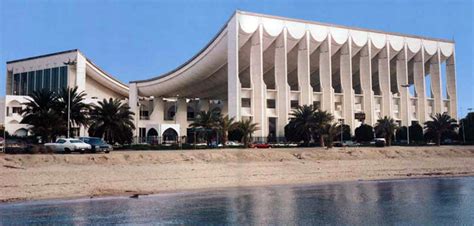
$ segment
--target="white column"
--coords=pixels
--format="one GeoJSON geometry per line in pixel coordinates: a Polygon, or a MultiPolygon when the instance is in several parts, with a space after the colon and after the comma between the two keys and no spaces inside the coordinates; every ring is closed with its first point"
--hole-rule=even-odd
{"type": "Polygon", "coordinates": [[[410,120],[408,112],[409,102],[409,97],[407,88],[403,87],[401,87],[401,85],[405,85],[408,83],[407,58],[407,48],[406,43],[403,50],[398,56],[396,64],[397,70],[397,82],[400,87],[397,88],[400,90],[400,110],[401,108],[400,114],[403,127],[404,126],[409,126],[411,120],[410,120]]]}
{"type": "Polygon", "coordinates": [[[129,86],[129,105],[131,112],[132,112],[136,115],[133,116],[134,120],[134,124],[136,128],[134,131],[134,136],[138,136],[138,123],[139,117],[138,98],[138,93],[137,84],[135,83],[130,83],[129,86]]]}
{"type": "Polygon", "coordinates": [[[372,88],[372,81],[371,58],[371,42],[369,41],[365,47],[361,50],[360,59],[360,72],[361,84],[363,96],[363,110],[366,115],[365,123],[373,126],[375,124],[374,113],[374,103],[373,105],[374,98],[374,94],[372,88]]]}
{"type": "Polygon", "coordinates": [[[334,90],[332,87],[332,81],[331,58],[331,39],[332,39],[329,33],[326,41],[321,44],[320,49],[320,78],[321,88],[322,94],[321,109],[333,113],[334,111],[334,90]]]}
{"type": "Polygon", "coordinates": [[[237,18],[240,14],[235,14],[235,16],[229,21],[227,31],[227,41],[228,39],[227,48],[228,72],[227,76],[228,88],[227,103],[228,113],[230,117],[235,117],[236,122],[240,120],[240,110],[241,102],[240,91],[241,85],[239,79],[239,68],[238,64],[239,58],[238,26],[238,22],[237,18]]]}
{"type": "Polygon", "coordinates": [[[180,132],[179,136],[185,136],[186,134],[187,129],[188,125],[187,120],[187,106],[186,99],[184,98],[178,98],[177,105],[176,119],[176,123],[180,125],[180,132]]]}
{"type": "Polygon", "coordinates": [[[286,27],[276,41],[275,54],[275,80],[276,84],[277,96],[276,105],[278,118],[277,120],[276,133],[278,137],[284,137],[284,128],[288,122],[290,105],[289,107],[289,92],[290,88],[287,81],[287,32],[286,27]]]}
{"type": "Polygon", "coordinates": [[[251,39],[250,58],[250,72],[252,92],[251,106],[252,110],[253,119],[253,123],[257,123],[260,129],[253,135],[256,137],[266,137],[268,128],[267,127],[267,119],[265,115],[266,111],[266,86],[263,80],[263,39],[262,35],[263,31],[261,24],[253,35],[251,39]]]}
{"type": "Polygon", "coordinates": [[[199,112],[202,111],[208,111],[210,110],[210,106],[209,101],[208,99],[200,99],[198,104],[199,106],[198,110],[199,112]]]}
{"type": "Polygon", "coordinates": [[[354,109],[353,111],[354,103],[354,91],[352,85],[352,41],[349,36],[348,42],[342,47],[340,59],[340,68],[341,82],[343,94],[343,110],[344,124],[349,125],[353,130],[355,126],[354,119],[354,109]]]}
{"type": "Polygon", "coordinates": [[[379,53],[378,65],[379,75],[379,81],[381,86],[382,104],[382,117],[384,116],[388,116],[393,117],[392,108],[392,97],[390,81],[390,45],[388,42],[386,46],[381,53],[379,53]]]}
{"type": "Polygon", "coordinates": [[[79,53],[77,54],[76,67],[76,83],[75,83],[78,88],[77,92],[81,92],[86,90],[86,58],[79,53]]]}
{"type": "Polygon", "coordinates": [[[307,31],[305,35],[301,40],[298,47],[297,69],[297,73],[301,100],[299,104],[302,105],[312,105],[312,100],[313,92],[310,81],[310,55],[309,51],[310,45],[310,41],[309,32],[307,31]]]}
{"type": "Polygon", "coordinates": [[[443,102],[442,91],[441,76],[440,72],[441,70],[441,66],[440,61],[441,63],[439,48],[437,52],[433,57],[431,62],[430,63],[431,84],[432,88],[434,103],[434,113],[443,113],[443,102]]]}
{"type": "Polygon", "coordinates": [[[419,53],[415,56],[414,65],[414,83],[416,92],[417,100],[417,116],[420,124],[424,123],[426,120],[426,94],[425,79],[424,56],[424,48],[422,47],[419,53]]]}
{"type": "Polygon", "coordinates": [[[453,54],[446,61],[446,79],[447,85],[446,83],[448,97],[450,102],[449,103],[449,113],[451,117],[456,118],[457,118],[457,103],[456,82],[456,77],[455,60],[455,56],[454,51],[453,49],[453,54]]]}
{"type": "Polygon", "coordinates": [[[153,100],[153,111],[151,115],[150,116],[150,120],[154,123],[162,123],[164,120],[164,110],[165,112],[164,106],[164,102],[162,98],[160,97],[155,97],[153,100]]]}

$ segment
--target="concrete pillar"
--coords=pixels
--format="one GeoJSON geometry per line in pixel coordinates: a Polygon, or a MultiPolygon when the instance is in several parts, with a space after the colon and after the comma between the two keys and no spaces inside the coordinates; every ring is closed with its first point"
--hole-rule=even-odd
{"type": "Polygon", "coordinates": [[[392,108],[392,97],[390,81],[390,45],[388,42],[386,46],[379,54],[378,64],[379,76],[379,82],[381,87],[382,103],[382,116],[388,116],[393,117],[392,108]]]}
{"type": "Polygon", "coordinates": [[[401,111],[400,112],[400,116],[402,123],[403,126],[409,126],[411,120],[409,115],[410,115],[408,110],[409,106],[409,101],[408,88],[402,87],[401,86],[401,85],[405,85],[408,83],[407,52],[407,47],[405,43],[405,46],[403,50],[397,57],[396,65],[397,71],[397,82],[400,87],[397,88],[400,90],[400,107],[401,111]]]}
{"type": "Polygon", "coordinates": [[[230,117],[235,117],[236,122],[240,120],[240,110],[241,102],[240,91],[241,85],[239,79],[239,68],[238,63],[239,59],[238,28],[238,19],[239,14],[237,14],[229,21],[227,31],[227,41],[228,39],[227,48],[228,72],[227,76],[228,88],[227,103],[228,113],[230,117]]]}
{"type": "Polygon", "coordinates": [[[263,36],[262,38],[263,29],[261,25],[253,35],[251,39],[250,58],[250,75],[252,91],[251,106],[253,118],[253,123],[257,123],[260,129],[260,130],[255,133],[253,137],[265,137],[268,135],[267,130],[268,130],[266,114],[266,86],[263,80],[263,36]]]}
{"type": "Polygon", "coordinates": [[[155,97],[153,100],[153,110],[151,116],[150,114],[150,119],[152,122],[153,123],[162,123],[164,120],[164,110],[165,112],[164,106],[164,102],[162,98],[160,97],[155,97]]]}
{"type": "Polygon", "coordinates": [[[309,51],[310,47],[310,41],[309,32],[307,31],[305,35],[299,43],[298,49],[297,68],[298,83],[301,98],[300,105],[312,105],[312,100],[313,92],[310,81],[310,55],[309,51]]]}
{"type": "Polygon", "coordinates": [[[277,92],[277,96],[276,105],[278,118],[276,128],[276,137],[284,137],[284,128],[288,122],[290,105],[289,107],[289,92],[290,88],[287,81],[287,32],[286,27],[276,41],[275,52],[275,82],[277,92]]]}
{"type": "Polygon", "coordinates": [[[329,112],[334,114],[334,90],[332,87],[332,81],[331,58],[331,39],[332,39],[329,33],[326,41],[321,44],[320,49],[320,78],[321,88],[322,94],[321,109],[329,112]]]}
{"type": "Polygon", "coordinates": [[[138,123],[139,117],[138,98],[138,93],[137,84],[135,83],[130,83],[129,86],[129,105],[130,109],[135,115],[133,116],[134,120],[134,123],[136,128],[133,133],[135,135],[133,136],[138,136],[138,123]]]}
{"type": "Polygon", "coordinates": [[[75,83],[78,88],[78,93],[85,91],[86,87],[86,58],[79,53],[77,54],[76,67],[76,81],[75,83]]]}
{"type": "Polygon", "coordinates": [[[423,46],[421,50],[415,57],[414,62],[414,82],[417,100],[417,116],[420,124],[424,123],[426,120],[426,95],[425,78],[424,55],[424,51],[423,46]]]}
{"type": "Polygon", "coordinates": [[[441,63],[439,48],[436,54],[435,54],[431,60],[430,65],[431,85],[431,89],[433,94],[434,106],[434,113],[443,113],[443,99],[442,94],[441,73],[440,75],[441,67],[441,63]]]}
{"type": "Polygon", "coordinates": [[[367,45],[361,50],[360,59],[360,72],[361,84],[363,96],[363,110],[366,116],[365,123],[372,126],[375,124],[374,111],[374,94],[372,88],[372,84],[371,51],[371,42],[369,41],[367,45]]]}
{"type": "Polygon", "coordinates": [[[340,63],[340,69],[341,81],[343,96],[343,111],[344,123],[350,126],[352,130],[355,128],[354,119],[354,109],[353,111],[354,103],[354,91],[352,85],[352,41],[350,36],[348,42],[343,46],[341,50],[340,63]]]}
{"type": "Polygon", "coordinates": [[[456,82],[456,77],[455,60],[455,56],[454,51],[453,49],[453,53],[446,61],[446,79],[447,85],[446,83],[448,97],[450,102],[449,103],[449,112],[450,116],[457,119],[457,103],[456,82]]]}
{"type": "Polygon", "coordinates": [[[207,111],[211,110],[208,108],[210,108],[210,104],[208,99],[200,99],[198,104],[199,108],[198,106],[198,112],[203,111],[207,111]]]}
{"type": "Polygon", "coordinates": [[[187,106],[186,99],[184,98],[178,98],[177,102],[177,106],[176,119],[176,124],[179,124],[180,126],[180,136],[185,136],[186,134],[187,129],[188,125],[187,118],[187,106]]]}

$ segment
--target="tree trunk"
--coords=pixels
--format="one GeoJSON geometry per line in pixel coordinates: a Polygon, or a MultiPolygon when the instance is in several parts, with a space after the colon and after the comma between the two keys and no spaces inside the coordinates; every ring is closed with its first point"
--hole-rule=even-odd
{"type": "Polygon", "coordinates": [[[226,131],[224,131],[222,135],[222,139],[223,147],[226,147],[226,145],[228,137],[228,132],[226,131]]]}
{"type": "Polygon", "coordinates": [[[387,146],[391,146],[391,136],[387,136],[385,137],[387,144],[387,146]]]}
{"type": "Polygon", "coordinates": [[[440,146],[441,138],[441,134],[440,133],[436,133],[436,142],[437,146],[440,146]]]}
{"type": "Polygon", "coordinates": [[[321,147],[325,147],[324,138],[324,137],[321,133],[320,136],[320,145],[321,147]]]}

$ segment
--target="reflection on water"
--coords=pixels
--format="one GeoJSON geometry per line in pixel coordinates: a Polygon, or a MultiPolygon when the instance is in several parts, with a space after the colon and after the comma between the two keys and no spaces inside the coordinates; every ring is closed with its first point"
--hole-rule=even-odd
{"type": "Polygon", "coordinates": [[[455,225],[459,224],[470,225],[474,224],[474,177],[461,178],[358,182],[305,186],[278,186],[255,188],[239,188],[205,192],[169,194],[151,196],[138,199],[120,198],[110,198],[87,200],[47,201],[0,205],[0,225],[19,224],[44,224],[53,222],[57,224],[122,224],[151,223],[174,224],[246,224],[257,225],[264,224],[279,225],[298,224],[302,225],[317,224],[358,225],[390,224],[417,225],[455,225]]]}

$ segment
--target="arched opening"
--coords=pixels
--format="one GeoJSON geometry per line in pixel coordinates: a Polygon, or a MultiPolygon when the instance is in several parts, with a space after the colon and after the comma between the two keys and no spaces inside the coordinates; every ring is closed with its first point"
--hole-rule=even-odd
{"type": "Polygon", "coordinates": [[[15,136],[22,137],[27,136],[28,132],[29,131],[23,128],[17,130],[12,134],[15,136]]]}
{"type": "Polygon", "coordinates": [[[187,120],[194,120],[196,115],[195,112],[194,108],[190,106],[188,106],[187,109],[187,120]]]}
{"type": "Polygon", "coordinates": [[[178,134],[177,131],[172,128],[169,128],[164,131],[162,136],[163,138],[163,143],[176,143],[178,138],[178,134]]]}
{"type": "Polygon", "coordinates": [[[174,119],[176,112],[176,107],[173,103],[172,107],[171,105],[166,112],[166,116],[165,120],[174,120],[174,119]]]}
{"type": "Polygon", "coordinates": [[[153,128],[152,128],[148,130],[147,135],[147,142],[150,144],[158,144],[158,132],[153,128]]]}

